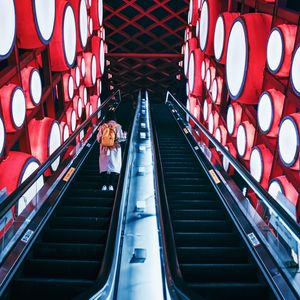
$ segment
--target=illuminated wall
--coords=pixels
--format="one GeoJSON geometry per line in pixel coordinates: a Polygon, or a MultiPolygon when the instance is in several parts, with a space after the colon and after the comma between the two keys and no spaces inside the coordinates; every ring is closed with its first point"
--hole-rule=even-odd
{"type": "MultiPolygon", "coordinates": [[[[182,48],[184,59],[182,63],[187,81],[188,108],[227,149],[235,157],[249,170],[254,178],[278,201],[281,192],[288,200],[281,199],[280,204],[299,221],[300,159],[299,151],[300,136],[300,44],[299,13],[278,7],[278,1],[254,1],[191,0],[185,37],[185,42],[182,48]]],[[[219,155],[218,159],[228,173],[233,176],[234,171],[227,161],[219,155]]],[[[253,206],[259,209],[256,196],[249,191],[253,206]]]]}
{"type": "MultiPolygon", "coordinates": [[[[102,0],[0,0],[0,190],[5,186],[9,195],[21,183],[63,143],[76,128],[93,112],[101,105],[101,82],[105,69],[105,55],[107,48],[105,41],[105,31],[103,25],[103,5],[102,0]]],[[[52,164],[49,174],[57,169],[61,161],[60,158],[52,164]]],[[[43,178],[37,183],[40,187],[43,183],[43,178]]]]}

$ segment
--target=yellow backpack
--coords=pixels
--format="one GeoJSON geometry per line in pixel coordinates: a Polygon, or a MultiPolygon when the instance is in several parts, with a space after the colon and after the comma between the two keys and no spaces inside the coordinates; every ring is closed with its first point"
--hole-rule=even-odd
{"type": "Polygon", "coordinates": [[[103,124],[104,127],[101,139],[100,144],[105,147],[113,147],[115,143],[116,139],[116,134],[115,127],[111,125],[109,125],[105,123],[106,124],[103,124]]]}

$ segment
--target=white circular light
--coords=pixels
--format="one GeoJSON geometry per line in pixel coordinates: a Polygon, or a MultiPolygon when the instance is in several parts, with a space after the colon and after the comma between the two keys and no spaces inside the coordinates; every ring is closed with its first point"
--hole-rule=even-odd
{"type": "Polygon", "coordinates": [[[12,118],[15,125],[18,128],[22,127],[23,124],[25,120],[26,112],[26,104],[25,97],[23,92],[20,88],[16,88],[13,93],[12,100],[12,118]]]}
{"type": "MultiPolygon", "coordinates": [[[[228,159],[223,155],[223,167],[226,172],[229,170],[230,163],[228,159]]],[[[227,146],[223,147],[229,152],[229,150],[227,146]]]]}
{"type": "MultiPolygon", "coordinates": [[[[54,122],[51,128],[49,139],[49,146],[48,144],[49,150],[49,155],[50,157],[61,144],[61,136],[60,127],[58,123],[59,122],[54,122]]],[[[60,157],[58,157],[51,165],[52,170],[55,171],[56,171],[59,165],[60,161],[60,157]]]]}
{"type": "Polygon", "coordinates": [[[13,0],[0,0],[0,18],[1,22],[0,31],[0,57],[1,59],[5,58],[9,55],[13,48],[14,40],[15,42],[16,22],[16,14],[14,2],[13,0]]]}
{"type": "Polygon", "coordinates": [[[299,150],[299,134],[297,126],[292,118],[288,117],[286,117],[282,122],[280,127],[279,134],[279,152],[281,159],[285,165],[290,166],[295,162],[297,158],[297,154],[299,150]]]}
{"type": "Polygon", "coordinates": [[[200,22],[199,18],[196,23],[196,37],[199,38],[200,23],[200,22]]]}
{"type": "Polygon", "coordinates": [[[67,6],[63,20],[63,44],[66,60],[69,66],[72,66],[74,62],[76,54],[76,25],[74,13],[72,8],[68,3],[67,6]]]}
{"type": "Polygon", "coordinates": [[[92,84],[94,85],[96,81],[96,58],[93,54],[91,66],[91,74],[92,84]]]}
{"type": "Polygon", "coordinates": [[[284,46],[282,36],[278,28],[274,28],[276,29],[273,29],[268,40],[267,49],[267,63],[269,68],[273,73],[278,71],[282,63],[284,48],[284,46]]]}
{"type": "Polygon", "coordinates": [[[83,90],[83,99],[84,105],[86,105],[88,98],[87,94],[87,90],[85,86],[83,90]]]}
{"type": "Polygon", "coordinates": [[[282,193],[284,196],[284,190],[283,190],[281,185],[277,179],[274,180],[273,179],[269,187],[268,192],[276,201],[282,193]]]}
{"type": "Polygon", "coordinates": [[[204,60],[203,61],[201,67],[201,76],[202,80],[205,80],[206,76],[206,64],[204,60]]]}
{"type": "Polygon", "coordinates": [[[206,88],[208,92],[210,90],[211,82],[211,71],[209,68],[206,73],[206,88]]]}
{"type": "Polygon", "coordinates": [[[104,44],[103,40],[101,40],[100,45],[100,70],[101,76],[104,72],[105,66],[105,59],[104,44]]]}
{"type": "Polygon", "coordinates": [[[68,90],[69,98],[72,99],[73,99],[74,93],[74,81],[72,76],[70,74],[68,82],[68,90]]]}
{"type": "Polygon", "coordinates": [[[239,125],[237,133],[237,148],[239,155],[243,157],[245,155],[246,151],[247,141],[247,137],[245,128],[242,124],[240,125],[239,125]]]}
{"type": "Polygon", "coordinates": [[[82,57],[81,60],[81,72],[83,79],[85,77],[86,73],[86,66],[84,57],[82,57]]]}
{"type": "Polygon", "coordinates": [[[86,1],[85,0],[81,0],[80,4],[79,13],[79,22],[80,26],[79,27],[80,35],[80,39],[82,47],[85,48],[87,44],[88,34],[88,16],[87,12],[86,1]]]}
{"type": "Polygon", "coordinates": [[[64,126],[63,133],[63,142],[64,142],[68,139],[70,135],[68,126],[64,126]]]}
{"type": "Polygon", "coordinates": [[[208,123],[208,128],[210,133],[213,134],[214,130],[214,118],[213,113],[210,113],[208,123]]]}
{"type": "Polygon", "coordinates": [[[102,91],[102,83],[100,79],[97,80],[97,87],[99,96],[100,95],[102,91]]]}
{"type": "Polygon", "coordinates": [[[293,57],[291,71],[291,77],[292,85],[294,89],[298,96],[300,95],[300,48],[299,45],[293,57]]]}
{"type": "Polygon", "coordinates": [[[209,105],[207,101],[207,99],[205,99],[203,106],[203,116],[205,121],[209,120],[208,119],[208,113],[209,107],[208,107],[209,105]]]}
{"type": "MultiPolygon", "coordinates": [[[[43,187],[44,183],[43,175],[41,175],[33,185],[24,193],[22,197],[18,202],[18,216],[22,212],[27,205],[29,201],[31,201],[36,195],[39,190],[43,187]],[[24,200],[22,202],[21,199],[23,199],[24,200]]],[[[22,183],[32,174],[38,169],[40,165],[39,164],[37,160],[32,158],[31,160],[30,158],[24,167],[23,171],[22,169],[23,174],[20,183],[22,183]]]]}
{"type": "Polygon", "coordinates": [[[78,102],[77,106],[78,104],[77,109],[78,117],[81,118],[83,110],[83,103],[81,98],[79,96],[78,101],[78,102]]]}
{"type": "Polygon", "coordinates": [[[33,101],[35,105],[38,105],[40,103],[42,95],[42,84],[41,80],[40,75],[37,69],[34,69],[31,74],[30,83],[30,93],[33,101]]]}
{"type": "Polygon", "coordinates": [[[189,89],[190,93],[192,93],[194,88],[194,84],[195,68],[195,59],[193,51],[190,56],[189,65],[189,75],[188,79],[189,85],[189,89]]]}
{"type": "MultiPolygon", "coordinates": [[[[99,96],[97,102],[97,107],[99,108],[101,105],[101,99],[99,96]]],[[[101,116],[101,109],[98,113],[98,120],[101,116]]]]}
{"type": "Polygon", "coordinates": [[[190,0],[188,15],[188,24],[191,24],[192,23],[193,9],[193,0],[190,0]]]}
{"type": "Polygon", "coordinates": [[[75,75],[76,79],[75,77],[76,81],[76,86],[79,87],[80,83],[80,70],[78,66],[77,66],[75,70],[75,75]]]}
{"type": "Polygon", "coordinates": [[[184,74],[187,74],[188,72],[189,56],[189,44],[187,41],[185,45],[184,58],[184,74]]]}
{"type": "Polygon", "coordinates": [[[222,142],[221,139],[221,131],[219,127],[216,129],[215,136],[216,140],[220,142],[221,143],[222,142]]]}
{"type": "Polygon", "coordinates": [[[207,1],[204,1],[203,4],[201,12],[200,21],[200,34],[199,32],[200,46],[201,50],[204,51],[206,47],[207,43],[209,26],[209,21],[208,6],[207,1]]]}
{"type": "Polygon", "coordinates": [[[89,18],[89,34],[92,35],[93,33],[93,19],[91,18],[89,18]]]}
{"type": "Polygon", "coordinates": [[[244,27],[241,20],[237,20],[232,27],[229,38],[228,45],[226,60],[226,75],[228,88],[232,98],[238,98],[241,92],[242,92],[246,75],[247,67],[247,49],[246,32],[244,31],[244,27]]]}
{"type": "Polygon", "coordinates": [[[225,34],[225,29],[224,20],[222,16],[220,15],[217,20],[215,29],[214,38],[214,50],[215,58],[218,60],[220,60],[222,56],[224,48],[225,34]]]}
{"type": "Polygon", "coordinates": [[[35,10],[35,15],[39,33],[44,43],[47,44],[50,40],[52,36],[54,29],[56,10],[55,4],[55,0],[48,0],[44,1],[38,0],[34,0],[33,2],[35,10]]]}
{"type": "Polygon", "coordinates": [[[254,148],[251,153],[250,160],[250,172],[251,174],[257,182],[261,182],[262,177],[263,173],[263,163],[260,150],[258,149],[260,148],[254,148]]]}
{"type": "Polygon", "coordinates": [[[217,80],[216,77],[213,81],[212,86],[212,100],[215,104],[216,103],[218,95],[218,89],[217,80]]]}
{"type": "Polygon", "coordinates": [[[76,114],[75,110],[72,110],[71,117],[71,127],[72,133],[76,128],[76,114]]]}
{"type": "Polygon", "coordinates": [[[232,135],[234,131],[235,125],[235,119],[234,110],[231,104],[228,108],[227,115],[227,120],[226,118],[227,124],[227,129],[229,134],[232,135]]]}
{"type": "Polygon", "coordinates": [[[4,149],[5,143],[5,130],[3,121],[1,117],[0,118],[0,154],[1,156],[4,149]]]}
{"type": "Polygon", "coordinates": [[[258,123],[260,128],[263,133],[268,133],[272,127],[274,111],[273,113],[273,105],[269,93],[263,93],[259,101],[258,108],[258,123]]]}
{"type": "Polygon", "coordinates": [[[89,107],[89,115],[90,117],[93,113],[93,108],[91,104],[89,107]]]}
{"type": "MultiPolygon", "coordinates": [[[[103,0],[98,0],[98,18],[100,26],[102,26],[103,22],[103,0]]],[[[97,0],[93,0],[95,1],[97,0]]]]}

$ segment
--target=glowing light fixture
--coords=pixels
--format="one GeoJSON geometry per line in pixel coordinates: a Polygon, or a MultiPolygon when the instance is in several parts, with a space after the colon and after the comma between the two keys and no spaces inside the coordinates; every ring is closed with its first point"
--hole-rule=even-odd
{"type": "MultiPolygon", "coordinates": [[[[39,1],[41,0],[15,0],[17,19],[17,38],[19,48],[25,48],[29,49],[41,47],[48,44],[53,36],[56,14],[56,9],[55,0],[39,1]]],[[[0,5],[0,6],[2,10],[2,6],[0,5]]]]}

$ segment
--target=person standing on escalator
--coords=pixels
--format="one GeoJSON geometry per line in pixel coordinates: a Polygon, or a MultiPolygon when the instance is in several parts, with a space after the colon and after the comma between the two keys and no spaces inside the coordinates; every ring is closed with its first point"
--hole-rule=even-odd
{"type": "Polygon", "coordinates": [[[97,140],[100,144],[99,167],[100,174],[102,178],[102,191],[114,191],[114,187],[117,177],[120,173],[122,162],[122,152],[120,144],[121,142],[125,141],[124,136],[121,125],[117,123],[115,114],[114,109],[110,109],[107,113],[105,118],[105,122],[99,128],[97,136],[97,140]]]}

